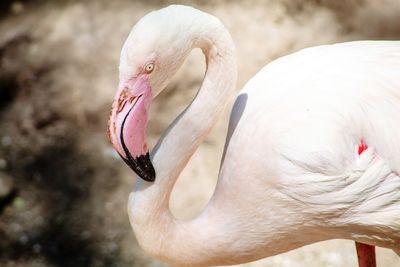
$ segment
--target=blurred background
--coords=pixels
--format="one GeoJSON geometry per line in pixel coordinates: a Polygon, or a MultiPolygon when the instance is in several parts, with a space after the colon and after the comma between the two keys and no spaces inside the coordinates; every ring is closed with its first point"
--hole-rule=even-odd
{"type": "MultiPolygon", "coordinates": [[[[130,227],[126,211],[127,197],[135,182],[134,176],[116,155],[105,137],[106,122],[118,81],[117,69],[120,49],[132,26],[147,12],[169,5],[170,1],[89,0],[85,1],[10,1],[2,0],[0,4],[0,266],[36,266],[40,267],[61,266],[167,266],[146,257],[138,247],[130,227]]],[[[219,17],[231,33],[237,47],[239,73],[238,90],[265,64],[279,57],[308,46],[361,39],[400,39],[400,0],[270,0],[266,1],[244,0],[240,1],[175,1],[202,9],[219,17]]],[[[171,201],[171,208],[177,217],[188,218],[196,215],[207,202],[214,189],[227,126],[228,110],[189,163],[174,190],[171,201]]],[[[150,144],[154,144],[168,124],[190,101],[200,85],[205,67],[200,51],[194,51],[171,84],[153,103],[148,131],[150,144]]],[[[241,266],[357,266],[354,243],[350,241],[335,240],[312,245],[281,255],[241,266]]],[[[378,266],[400,266],[400,259],[391,250],[378,249],[378,266]]]]}

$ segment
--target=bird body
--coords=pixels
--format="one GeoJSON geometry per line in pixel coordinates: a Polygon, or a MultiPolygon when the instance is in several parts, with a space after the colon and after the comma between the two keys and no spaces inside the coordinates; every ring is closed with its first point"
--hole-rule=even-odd
{"type": "MultiPolygon", "coordinates": [[[[130,221],[140,245],[149,254],[171,264],[181,266],[203,266],[242,263],[277,254],[322,240],[342,238],[389,248],[398,252],[400,245],[400,130],[397,124],[400,120],[400,41],[362,41],[308,48],[270,63],[254,76],[237,95],[232,111],[217,185],[213,195],[206,207],[195,219],[179,220],[173,217],[168,206],[171,191],[180,173],[231,98],[235,96],[236,72],[235,48],[229,34],[224,27],[215,17],[192,8],[181,6],[171,6],[146,15],[133,29],[121,52],[119,92],[130,90],[129,103],[111,112],[109,138],[127,164],[138,159],[129,153],[130,147],[121,148],[121,143],[133,134],[125,134],[122,121],[136,116],[135,106],[147,94],[138,89],[138,84],[147,83],[143,90],[152,90],[155,96],[162,90],[193,48],[200,47],[205,54],[207,65],[205,77],[197,96],[184,112],[172,123],[151,153],[151,160],[157,177],[153,183],[138,180],[135,191],[130,194],[128,206],[130,221]],[[150,60],[155,63],[154,72],[136,71],[150,60]],[[362,154],[357,153],[360,146],[368,147],[362,154]]],[[[140,168],[142,160],[138,160],[134,168],[140,168]]],[[[145,174],[146,181],[154,178],[145,174]]],[[[116,100],[121,99],[121,93],[117,93],[116,100]]]]}

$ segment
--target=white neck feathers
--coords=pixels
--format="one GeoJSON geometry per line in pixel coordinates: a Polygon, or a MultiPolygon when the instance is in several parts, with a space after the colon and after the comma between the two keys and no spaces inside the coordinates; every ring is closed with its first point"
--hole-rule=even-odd
{"type": "MultiPolygon", "coordinates": [[[[195,15],[186,21],[182,21],[185,25],[180,25],[180,32],[187,36],[181,36],[191,42],[191,48],[201,48],[206,58],[206,73],[201,88],[193,101],[170,125],[158,142],[151,154],[156,173],[156,180],[153,184],[138,180],[137,190],[131,193],[129,200],[128,211],[133,229],[140,244],[146,251],[155,257],[163,259],[170,263],[178,259],[183,262],[174,262],[179,265],[186,261],[194,263],[194,257],[198,260],[207,258],[198,256],[209,246],[198,231],[206,231],[196,220],[185,222],[176,220],[171,213],[168,205],[171,192],[178,177],[192,155],[208,133],[233,96],[235,91],[237,71],[236,66],[236,57],[233,42],[228,32],[219,20],[210,15],[196,10],[195,15]]],[[[177,48],[177,52],[186,50],[177,48]]],[[[213,223],[209,220],[208,227],[213,223]]]]}

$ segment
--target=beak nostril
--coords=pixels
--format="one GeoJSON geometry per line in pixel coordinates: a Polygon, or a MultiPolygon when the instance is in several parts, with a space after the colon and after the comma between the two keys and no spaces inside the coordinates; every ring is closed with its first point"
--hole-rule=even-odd
{"type": "Polygon", "coordinates": [[[124,88],[121,92],[118,99],[117,108],[117,113],[120,113],[123,109],[125,106],[126,102],[130,100],[131,97],[132,99],[131,93],[130,95],[129,91],[127,87],[124,87],[124,88]]]}
{"type": "Polygon", "coordinates": [[[119,113],[123,110],[125,106],[127,101],[122,100],[121,103],[119,100],[118,105],[117,113],[119,113]]]}

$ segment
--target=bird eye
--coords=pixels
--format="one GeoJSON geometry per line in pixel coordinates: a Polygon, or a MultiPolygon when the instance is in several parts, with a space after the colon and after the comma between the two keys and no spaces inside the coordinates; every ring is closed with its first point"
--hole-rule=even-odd
{"type": "Polygon", "coordinates": [[[154,69],[154,63],[150,62],[152,63],[147,63],[144,68],[144,71],[147,73],[151,73],[154,69]]]}

